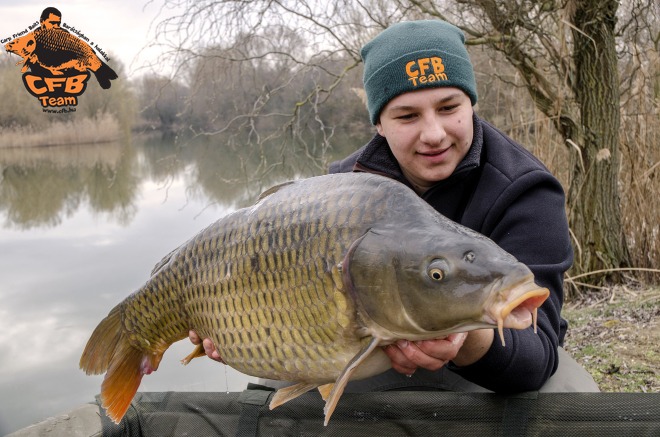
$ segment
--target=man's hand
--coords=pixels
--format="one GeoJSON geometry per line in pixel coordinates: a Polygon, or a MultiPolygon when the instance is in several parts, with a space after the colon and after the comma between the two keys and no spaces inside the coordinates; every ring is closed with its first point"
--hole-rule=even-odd
{"type": "Polygon", "coordinates": [[[448,362],[455,358],[467,337],[467,333],[455,333],[441,339],[419,341],[413,342],[411,341],[401,340],[384,348],[384,351],[392,361],[392,367],[399,372],[408,375],[412,375],[418,367],[421,367],[433,371],[439,370],[448,362]]]}
{"type": "Polygon", "coordinates": [[[196,345],[202,344],[205,352],[208,357],[216,361],[220,362],[224,364],[224,362],[222,358],[217,351],[211,339],[205,338],[202,342],[202,340],[195,331],[191,330],[189,332],[189,338],[192,343],[196,345]]]}

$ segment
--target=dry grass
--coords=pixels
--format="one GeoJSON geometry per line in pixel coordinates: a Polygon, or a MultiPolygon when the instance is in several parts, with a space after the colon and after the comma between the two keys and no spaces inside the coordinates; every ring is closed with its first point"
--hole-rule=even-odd
{"type": "Polygon", "coordinates": [[[602,391],[613,392],[660,392],[660,351],[657,346],[660,342],[660,288],[635,288],[627,286],[618,286],[585,295],[565,307],[563,315],[569,322],[569,328],[565,342],[565,349],[591,373],[602,391]]]}
{"type": "Polygon", "coordinates": [[[122,156],[122,142],[108,142],[101,144],[79,144],[59,146],[55,149],[51,147],[5,148],[0,153],[0,166],[15,166],[27,168],[35,168],[45,163],[58,169],[71,168],[92,168],[100,164],[111,169],[117,169],[120,164],[122,156]]]}
{"type": "MultiPolygon", "coordinates": [[[[660,188],[660,100],[647,96],[642,101],[626,102],[622,107],[620,142],[620,152],[621,164],[619,186],[619,193],[621,201],[622,224],[630,256],[631,265],[629,270],[622,271],[623,276],[633,282],[652,284],[660,284],[660,204],[657,200],[660,188]]],[[[567,191],[570,183],[570,166],[568,148],[549,120],[536,110],[524,107],[504,121],[505,131],[535,154],[558,178],[567,191]]],[[[584,292],[585,286],[576,281],[574,285],[584,292]]],[[[571,285],[571,293],[577,289],[571,285]]]]}
{"type": "MultiPolygon", "coordinates": [[[[660,204],[657,199],[660,192],[660,116],[660,102],[656,102],[656,106],[643,115],[624,115],[622,122],[621,136],[622,164],[620,184],[624,228],[631,256],[632,266],[639,267],[658,268],[660,263],[660,204]]],[[[652,275],[645,278],[651,281],[652,275]]],[[[656,282],[660,276],[655,275],[656,282]]]]}
{"type": "Polygon", "coordinates": [[[0,127],[0,148],[29,147],[42,147],[68,145],[102,143],[116,141],[120,138],[120,125],[113,115],[105,113],[99,116],[91,118],[87,117],[64,121],[54,121],[45,127],[39,129],[29,126],[6,128],[0,127]]]}

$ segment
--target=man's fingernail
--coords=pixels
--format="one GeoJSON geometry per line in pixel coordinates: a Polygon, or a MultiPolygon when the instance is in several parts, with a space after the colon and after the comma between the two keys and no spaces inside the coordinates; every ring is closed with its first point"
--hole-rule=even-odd
{"type": "Polygon", "coordinates": [[[409,343],[407,340],[400,340],[398,341],[397,342],[397,346],[401,347],[399,348],[404,348],[408,347],[409,343]]]}

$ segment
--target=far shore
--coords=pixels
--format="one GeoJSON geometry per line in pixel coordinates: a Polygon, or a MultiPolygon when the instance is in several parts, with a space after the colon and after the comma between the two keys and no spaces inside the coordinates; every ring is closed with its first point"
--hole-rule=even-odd
{"type": "Polygon", "coordinates": [[[0,149],[32,147],[46,147],[117,142],[121,137],[121,128],[115,117],[108,113],[98,117],[92,118],[87,117],[63,122],[52,122],[44,128],[36,128],[29,126],[22,126],[6,128],[0,128],[0,149]]]}

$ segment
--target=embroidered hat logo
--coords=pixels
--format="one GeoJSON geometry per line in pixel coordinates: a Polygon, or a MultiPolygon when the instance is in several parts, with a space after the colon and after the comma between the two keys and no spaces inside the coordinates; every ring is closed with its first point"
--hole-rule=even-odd
{"type": "Polygon", "coordinates": [[[440,57],[435,56],[433,57],[429,57],[421,58],[411,61],[406,64],[406,72],[408,76],[408,80],[412,82],[413,86],[417,86],[421,84],[429,83],[439,81],[447,81],[449,77],[444,73],[445,68],[443,61],[440,57]],[[430,68],[433,71],[429,71],[430,68]]]}

